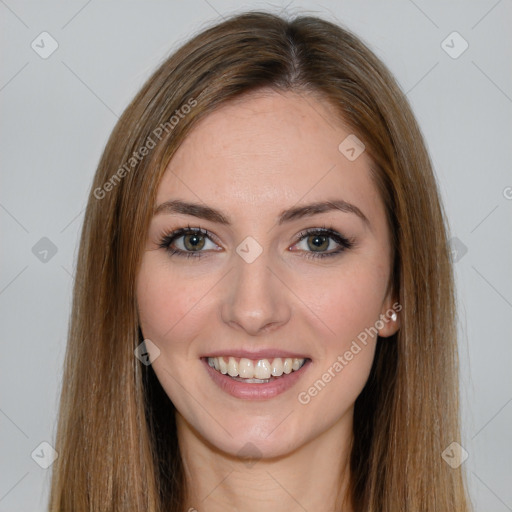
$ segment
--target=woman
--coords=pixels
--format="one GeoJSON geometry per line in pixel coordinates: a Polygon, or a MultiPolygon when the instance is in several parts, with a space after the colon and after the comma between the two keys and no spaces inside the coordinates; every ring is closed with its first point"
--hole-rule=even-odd
{"type": "Polygon", "coordinates": [[[50,510],[210,511],[217,510],[256,510],[267,504],[287,510],[386,511],[469,511],[461,464],[448,464],[441,454],[459,439],[457,355],[454,322],[453,280],[444,216],[426,147],[407,101],[387,69],[358,38],[338,26],[311,16],[288,21],[270,14],[253,12],[235,16],[198,34],[161,65],[125,111],[110,138],[96,174],[82,232],[60,412],[50,510]]]}

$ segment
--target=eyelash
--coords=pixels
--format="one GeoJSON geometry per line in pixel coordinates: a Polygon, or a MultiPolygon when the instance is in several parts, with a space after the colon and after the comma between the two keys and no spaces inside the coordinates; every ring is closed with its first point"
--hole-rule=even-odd
{"type": "MultiPolygon", "coordinates": [[[[305,257],[315,259],[336,256],[353,247],[355,240],[346,238],[332,228],[324,226],[320,228],[311,228],[300,232],[294,246],[306,238],[313,235],[327,236],[339,244],[340,247],[334,251],[326,253],[306,251],[305,257]]],[[[190,258],[203,257],[202,253],[207,251],[184,251],[180,249],[174,249],[170,247],[173,242],[183,236],[196,234],[204,236],[213,241],[214,235],[207,230],[199,227],[193,228],[188,225],[187,227],[178,229],[169,233],[164,233],[160,238],[159,248],[164,249],[172,256],[175,255],[182,257],[190,258]]]]}

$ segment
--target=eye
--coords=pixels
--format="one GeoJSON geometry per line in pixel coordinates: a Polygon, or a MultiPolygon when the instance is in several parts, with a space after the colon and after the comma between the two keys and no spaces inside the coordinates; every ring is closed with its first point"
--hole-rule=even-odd
{"type": "Polygon", "coordinates": [[[167,250],[170,255],[174,255],[188,257],[201,257],[204,249],[215,250],[216,245],[212,241],[213,235],[207,230],[200,228],[192,228],[189,226],[186,228],[181,228],[163,236],[159,244],[159,247],[167,250]],[[208,247],[208,242],[214,246],[208,247]]]}
{"type": "MultiPolygon", "coordinates": [[[[212,240],[215,236],[207,230],[198,227],[194,228],[187,226],[188,227],[178,229],[168,234],[163,234],[158,247],[165,249],[172,257],[174,255],[182,257],[202,257],[204,252],[213,250],[218,252],[218,245],[214,244],[212,240]]],[[[346,238],[338,232],[331,228],[324,227],[305,230],[298,235],[298,241],[291,247],[299,247],[300,251],[304,252],[304,256],[308,258],[323,258],[335,256],[354,246],[354,240],[346,238]]]]}
{"type": "Polygon", "coordinates": [[[324,227],[307,230],[299,234],[299,240],[296,246],[302,244],[301,250],[305,251],[305,257],[312,258],[324,258],[338,255],[354,246],[354,241],[345,237],[338,232],[331,228],[324,227]],[[330,249],[330,252],[325,252],[330,249]]]}

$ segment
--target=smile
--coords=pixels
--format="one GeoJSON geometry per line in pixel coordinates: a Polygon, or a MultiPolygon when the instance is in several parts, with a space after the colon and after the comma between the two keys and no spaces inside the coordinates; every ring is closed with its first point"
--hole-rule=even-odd
{"type": "Polygon", "coordinates": [[[238,399],[253,400],[266,400],[277,396],[292,388],[313,363],[310,358],[299,358],[277,357],[266,359],[257,359],[239,358],[231,356],[220,356],[218,357],[205,357],[201,358],[207,372],[214,383],[224,392],[238,399]]]}
{"type": "Polygon", "coordinates": [[[236,358],[231,356],[227,357],[208,357],[208,365],[224,375],[228,375],[236,380],[247,382],[259,383],[269,382],[273,378],[281,377],[284,374],[288,375],[294,371],[298,371],[305,363],[307,359],[293,358],[280,358],[252,360],[247,358],[236,358]]]}

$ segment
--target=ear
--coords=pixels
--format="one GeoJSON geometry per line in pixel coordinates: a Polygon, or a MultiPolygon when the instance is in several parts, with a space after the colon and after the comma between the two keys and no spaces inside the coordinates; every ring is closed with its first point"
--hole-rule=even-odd
{"type": "Polygon", "coordinates": [[[381,337],[389,337],[396,333],[400,327],[401,323],[401,315],[402,307],[395,297],[388,295],[384,301],[379,320],[375,323],[378,330],[378,335],[381,337]]]}

